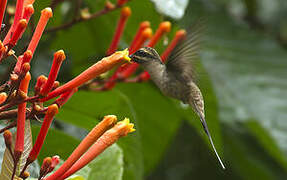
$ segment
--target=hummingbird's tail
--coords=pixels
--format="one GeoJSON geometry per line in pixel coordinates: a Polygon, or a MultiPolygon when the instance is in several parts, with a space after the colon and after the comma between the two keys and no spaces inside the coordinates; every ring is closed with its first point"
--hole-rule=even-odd
{"type": "Polygon", "coordinates": [[[220,157],[217,152],[216,148],[215,147],[209,131],[208,128],[207,124],[204,117],[201,115],[200,116],[200,120],[204,129],[204,130],[208,137],[214,151],[223,169],[225,169],[225,167],[220,157]]]}

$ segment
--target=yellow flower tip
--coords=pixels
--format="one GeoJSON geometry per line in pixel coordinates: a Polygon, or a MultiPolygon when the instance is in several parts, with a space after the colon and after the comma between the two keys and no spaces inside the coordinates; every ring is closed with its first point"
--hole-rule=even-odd
{"type": "Polygon", "coordinates": [[[49,106],[47,112],[47,114],[49,114],[53,116],[58,113],[58,105],[54,104],[53,104],[49,106]]]}
{"type": "Polygon", "coordinates": [[[0,92],[0,98],[7,98],[7,93],[6,92],[2,92],[1,94],[0,92]]]}
{"type": "Polygon", "coordinates": [[[131,60],[130,56],[129,58],[129,52],[127,47],[126,49],[124,49],[123,51],[119,51],[115,52],[118,53],[122,55],[124,60],[128,61],[129,63],[131,60]]]}
{"type": "Polygon", "coordinates": [[[41,11],[41,14],[45,15],[47,18],[51,18],[53,15],[52,9],[49,7],[46,8],[41,11]]]}
{"type": "Polygon", "coordinates": [[[119,122],[118,124],[121,124],[127,127],[128,129],[128,133],[134,132],[135,131],[134,126],[134,125],[132,122],[131,124],[129,118],[125,118],[125,119],[119,122]]]}

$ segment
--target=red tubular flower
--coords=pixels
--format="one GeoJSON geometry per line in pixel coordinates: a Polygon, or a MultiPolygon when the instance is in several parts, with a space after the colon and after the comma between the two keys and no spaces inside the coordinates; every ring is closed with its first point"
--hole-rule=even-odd
{"type": "Polygon", "coordinates": [[[75,78],[51,92],[49,93],[48,93],[47,97],[40,99],[41,102],[43,102],[51,99],[58,96],[63,93],[69,90],[76,88],[80,86],[86,82],[109,70],[116,66],[121,64],[125,61],[129,61],[130,59],[128,56],[128,50],[123,50],[125,51],[120,51],[116,52],[110,56],[104,58],[100,61],[99,61],[83,72],[75,78]]]}
{"type": "Polygon", "coordinates": [[[173,39],[169,45],[162,54],[161,57],[161,59],[164,63],[167,59],[167,58],[175,47],[176,47],[177,44],[186,37],[186,31],[182,29],[180,30],[178,30],[175,35],[173,39]]]}
{"type": "Polygon", "coordinates": [[[26,19],[28,23],[30,19],[30,18],[34,12],[34,9],[32,4],[28,4],[30,5],[25,6],[23,14],[23,19],[26,19]]]}
{"type": "MultiPolygon", "coordinates": [[[[17,25],[19,20],[21,19],[23,11],[24,1],[25,0],[17,0],[16,7],[16,8],[14,19],[15,24],[14,22],[13,25],[13,26],[17,25]]],[[[13,33],[15,28],[14,26],[13,33]]]]}
{"type": "Polygon", "coordinates": [[[37,80],[36,84],[34,88],[35,92],[35,94],[39,94],[40,91],[42,87],[47,81],[48,78],[46,76],[42,75],[38,77],[37,80]]]}
{"type": "Polygon", "coordinates": [[[60,162],[60,157],[56,155],[57,156],[53,156],[52,158],[52,162],[50,167],[48,171],[48,173],[52,172],[55,168],[60,162]]]}
{"type": "MultiPolygon", "coordinates": [[[[178,30],[175,35],[173,39],[169,45],[162,54],[161,56],[161,60],[164,62],[165,62],[172,51],[180,41],[184,39],[186,36],[186,31],[182,29],[183,30],[178,30]]],[[[150,76],[147,71],[145,71],[139,75],[139,81],[146,81],[150,79],[150,76]]]]}
{"type": "Polygon", "coordinates": [[[1,92],[3,93],[0,93],[0,104],[1,104],[6,101],[7,98],[7,94],[5,92],[1,92]]]}
{"type": "Polygon", "coordinates": [[[129,16],[131,15],[131,9],[128,7],[123,7],[121,11],[121,15],[118,23],[117,26],[112,42],[106,54],[109,55],[110,55],[116,51],[120,40],[120,38],[122,34],[124,29],[129,16]]]}
{"type": "Polygon", "coordinates": [[[27,63],[29,64],[31,59],[32,59],[32,52],[29,50],[27,50],[24,54],[18,57],[18,60],[14,68],[14,72],[17,74],[18,74],[22,73],[20,72],[23,71],[23,66],[26,62],[27,63]]]}
{"type": "MultiPolygon", "coordinates": [[[[160,23],[159,27],[156,32],[151,39],[147,46],[152,47],[156,46],[155,45],[165,33],[169,32],[171,27],[171,23],[169,21],[165,21],[165,22],[160,23]]],[[[137,63],[133,63],[125,68],[121,73],[121,78],[127,78],[129,77],[135,72],[139,65],[137,63]]],[[[132,51],[131,53],[133,53],[132,51]]]]}
{"type": "Polygon", "coordinates": [[[25,19],[21,19],[18,23],[14,32],[8,44],[9,44],[10,49],[11,48],[15,46],[17,42],[21,37],[25,30],[27,26],[27,20],[25,19]]]}
{"type": "Polygon", "coordinates": [[[78,88],[74,88],[74,89],[68,91],[62,94],[61,95],[60,97],[56,99],[55,103],[60,107],[61,107],[71,98],[74,93],[78,91],[78,88]]]}
{"type": "Polygon", "coordinates": [[[33,36],[28,47],[28,50],[31,50],[32,54],[34,54],[34,52],[38,44],[44,30],[46,26],[48,21],[52,16],[53,15],[52,10],[51,8],[45,8],[45,9],[41,11],[41,15],[36,28],[34,32],[33,36]]]}
{"type": "Polygon", "coordinates": [[[133,41],[131,42],[129,50],[131,51],[131,49],[135,49],[134,47],[137,42],[139,41],[140,37],[142,34],[142,33],[145,29],[150,27],[150,23],[149,21],[145,21],[141,23],[139,27],[135,36],[134,37],[133,41]]]}
{"type": "Polygon", "coordinates": [[[5,140],[5,144],[7,148],[10,147],[11,147],[12,143],[12,134],[9,130],[5,130],[3,134],[4,140],[5,140]]]}
{"type": "MultiPolygon", "coordinates": [[[[122,79],[123,78],[133,72],[126,71],[126,74],[124,74],[120,73],[126,70],[124,69],[126,69],[132,65],[135,64],[138,66],[136,63],[132,63],[134,64],[129,64],[125,66],[119,67],[113,75],[112,75],[107,83],[105,83],[104,88],[105,90],[112,89],[115,85],[118,78],[122,79]]],[[[145,28],[145,30],[143,30],[134,45],[129,49],[133,52],[140,48],[144,43],[144,42],[152,36],[152,29],[150,28],[145,28]]]]}
{"type": "Polygon", "coordinates": [[[25,53],[24,51],[22,63],[21,68],[23,64],[26,63],[30,63],[31,60],[33,55],[31,51],[29,50],[28,49],[25,53]]]}
{"type": "Polygon", "coordinates": [[[105,116],[103,120],[91,130],[89,134],[85,137],[79,145],[73,152],[69,157],[61,166],[61,167],[50,176],[44,179],[49,180],[59,179],[75,162],[89,149],[91,145],[95,143],[98,139],[100,137],[109,129],[112,127],[113,127],[117,120],[116,116],[112,115],[107,115],[109,116],[105,116]]]}
{"type": "MultiPolygon", "coordinates": [[[[20,160],[19,159],[24,149],[24,133],[25,129],[26,111],[26,103],[23,103],[18,105],[18,109],[17,124],[17,131],[14,150],[14,155],[16,160],[20,160]]],[[[31,78],[31,76],[29,72],[28,72],[25,77],[21,82],[20,85],[19,90],[26,94],[27,94],[28,90],[29,82],[31,78]]]]}
{"type": "Polygon", "coordinates": [[[60,68],[62,63],[66,58],[65,54],[63,50],[59,50],[54,54],[54,58],[53,62],[48,78],[47,82],[45,83],[43,87],[40,91],[40,95],[45,96],[50,92],[56,79],[60,68]]]}
{"type": "MultiPolygon", "coordinates": [[[[106,131],[80,159],[74,163],[72,167],[63,175],[59,178],[57,179],[61,180],[66,178],[70,176],[79,170],[90,162],[100,154],[107,148],[111,146],[113,144],[120,138],[127,135],[127,134],[132,132],[135,131],[134,126],[133,124],[128,121],[130,120],[126,118],[126,119],[117,123],[114,127],[109,130],[106,131]]],[[[48,177],[46,180],[50,179],[48,177]]]]}
{"type": "Polygon", "coordinates": [[[2,24],[3,19],[6,7],[7,1],[8,0],[1,0],[0,3],[0,24],[2,24]]]}
{"type": "Polygon", "coordinates": [[[16,27],[22,16],[24,1],[25,0],[17,0],[16,7],[16,9],[13,23],[5,37],[4,41],[3,41],[5,45],[8,43],[12,34],[15,31],[16,27]]]}
{"type": "Polygon", "coordinates": [[[135,43],[130,49],[131,49],[130,51],[131,55],[133,53],[143,46],[146,41],[152,37],[152,29],[150,28],[146,28],[141,34],[141,35],[137,41],[135,43]]]}
{"type": "Polygon", "coordinates": [[[164,34],[169,32],[171,28],[171,23],[168,21],[167,21],[160,23],[160,24],[156,32],[152,38],[151,39],[148,45],[150,47],[154,47],[155,45],[160,39],[164,34]]]}
{"type": "Polygon", "coordinates": [[[43,161],[42,165],[40,169],[40,177],[41,177],[45,176],[48,172],[52,164],[52,158],[50,157],[46,157],[43,161]]]}
{"type": "Polygon", "coordinates": [[[34,145],[27,159],[26,164],[28,163],[29,164],[33,162],[38,156],[43,144],[47,134],[49,128],[55,115],[58,113],[58,106],[55,104],[53,104],[49,106],[43,121],[41,128],[34,145]]]}

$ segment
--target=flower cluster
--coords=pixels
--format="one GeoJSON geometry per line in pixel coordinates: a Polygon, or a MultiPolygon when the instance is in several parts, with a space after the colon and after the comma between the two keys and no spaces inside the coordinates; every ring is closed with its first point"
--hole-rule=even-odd
{"type": "MultiPolygon", "coordinates": [[[[120,8],[128,2],[128,0],[118,0],[116,6],[108,1],[103,10],[93,14],[88,13],[84,14],[70,22],[61,26],[52,28],[46,32],[67,28],[71,26],[75,23],[88,20],[116,9],[121,8],[120,17],[111,44],[106,53],[107,56],[96,63],[68,82],[62,85],[56,80],[62,64],[66,58],[64,51],[60,50],[54,53],[53,62],[48,77],[41,75],[38,77],[33,90],[33,95],[30,97],[28,91],[31,78],[30,69],[30,64],[43,33],[49,20],[53,15],[51,8],[46,8],[41,11],[41,15],[28,46],[24,53],[17,56],[13,49],[21,38],[26,29],[29,24],[30,19],[34,12],[33,4],[35,0],[17,0],[14,20],[10,27],[3,41],[0,41],[0,63],[4,61],[9,56],[16,59],[17,61],[10,76],[9,80],[0,86],[0,119],[11,119],[16,118],[17,120],[8,122],[11,124],[0,130],[4,137],[6,146],[12,158],[14,166],[10,170],[12,173],[10,178],[19,177],[25,180],[30,174],[26,171],[28,166],[37,159],[51,124],[55,116],[59,110],[78,90],[78,88],[88,85],[100,85],[99,90],[109,90],[113,88],[118,81],[129,82],[135,82],[146,81],[150,78],[148,72],[143,72],[137,76],[132,81],[126,80],[138,69],[138,64],[134,63],[130,63],[129,53],[133,53],[143,46],[154,47],[164,35],[170,31],[171,27],[171,23],[167,21],[160,23],[158,28],[153,35],[149,21],[141,22],[133,40],[129,48],[123,51],[117,51],[119,43],[127,22],[132,13],[129,7],[120,8]],[[28,155],[28,159],[23,159],[25,150],[25,134],[26,122],[34,119],[38,120],[39,117],[43,117],[41,128],[34,145],[28,155]],[[100,83],[92,80],[117,66],[118,67],[112,76],[100,83]],[[16,133],[13,135],[8,129],[16,127],[16,133]],[[19,161],[25,161],[25,165],[19,169],[19,161]],[[56,99],[46,107],[47,101],[54,98],[56,99]]],[[[48,157],[44,159],[40,171],[40,175],[39,179],[53,180],[58,179],[65,179],[83,167],[91,161],[120,138],[134,131],[133,125],[127,118],[117,123],[117,116],[110,115],[104,117],[102,121],[86,136],[79,145],[64,163],[54,172],[50,176],[44,177],[53,171],[59,162],[59,156],[48,157]]],[[[186,34],[184,30],[178,30],[173,39],[161,56],[162,60],[165,61],[178,42],[182,40],[186,34]]],[[[0,1],[0,23],[2,23],[7,3],[7,0],[0,1]]]]}

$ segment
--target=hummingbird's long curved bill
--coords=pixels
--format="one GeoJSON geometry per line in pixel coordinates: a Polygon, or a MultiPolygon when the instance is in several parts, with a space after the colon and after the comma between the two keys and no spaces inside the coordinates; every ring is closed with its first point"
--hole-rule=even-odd
{"type": "Polygon", "coordinates": [[[217,152],[216,148],[215,147],[209,131],[204,117],[200,116],[200,120],[204,129],[204,130],[208,137],[214,151],[217,157],[217,158],[219,161],[223,169],[226,169],[220,157],[217,152]]]}

